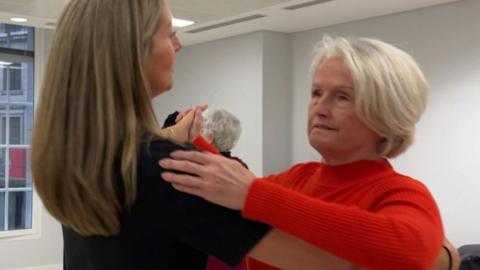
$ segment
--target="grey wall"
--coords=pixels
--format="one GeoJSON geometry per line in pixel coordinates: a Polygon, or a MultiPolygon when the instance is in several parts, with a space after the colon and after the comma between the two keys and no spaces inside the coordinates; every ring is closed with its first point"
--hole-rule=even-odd
{"type": "Polygon", "coordinates": [[[417,128],[416,144],[403,155],[392,161],[397,170],[421,180],[430,188],[440,207],[447,235],[455,244],[480,243],[480,215],[476,214],[480,208],[480,172],[478,168],[480,161],[480,102],[480,19],[478,15],[480,8],[480,0],[465,0],[454,3],[408,12],[308,31],[293,35],[293,122],[292,161],[297,162],[318,159],[318,154],[311,149],[307,142],[305,130],[309,83],[308,73],[313,45],[325,34],[336,34],[362,36],[378,38],[397,45],[412,54],[422,67],[431,85],[428,108],[417,128]]]}

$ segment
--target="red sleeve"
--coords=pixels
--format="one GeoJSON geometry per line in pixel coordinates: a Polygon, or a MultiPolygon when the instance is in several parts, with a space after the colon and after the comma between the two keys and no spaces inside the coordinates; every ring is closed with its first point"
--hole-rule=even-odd
{"type": "Polygon", "coordinates": [[[368,212],[358,208],[322,201],[265,181],[255,181],[251,186],[242,215],[247,218],[266,223],[311,243],[334,255],[345,259],[357,265],[370,269],[430,269],[440,249],[443,239],[443,231],[437,207],[433,199],[427,191],[414,185],[408,188],[392,188],[384,193],[375,212],[368,212]]]}
{"type": "Polygon", "coordinates": [[[218,149],[217,149],[212,145],[205,140],[203,136],[197,136],[192,142],[198,149],[215,154],[219,154],[220,153],[218,149]]]}

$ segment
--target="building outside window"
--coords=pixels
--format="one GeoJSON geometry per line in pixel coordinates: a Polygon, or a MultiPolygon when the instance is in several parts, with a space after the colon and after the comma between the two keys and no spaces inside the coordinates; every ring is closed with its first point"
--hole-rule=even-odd
{"type": "Polygon", "coordinates": [[[7,232],[32,229],[33,189],[30,167],[30,138],[33,125],[34,81],[34,28],[7,24],[0,24],[0,234],[7,232]]]}

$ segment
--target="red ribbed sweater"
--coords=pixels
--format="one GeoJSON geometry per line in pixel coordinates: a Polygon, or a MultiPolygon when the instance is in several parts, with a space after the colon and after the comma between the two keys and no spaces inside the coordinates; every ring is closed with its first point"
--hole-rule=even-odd
{"type": "MultiPolygon", "coordinates": [[[[437,255],[443,240],[443,229],[438,209],[434,200],[425,186],[418,181],[395,172],[387,160],[379,161],[360,161],[344,165],[331,166],[315,162],[296,165],[285,172],[255,181],[250,188],[242,215],[247,218],[269,224],[288,233],[296,236],[334,255],[367,269],[430,269],[437,255]]],[[[277,269],[250,258],[249,263],[249,270],[258,270],[277,269]]]]}

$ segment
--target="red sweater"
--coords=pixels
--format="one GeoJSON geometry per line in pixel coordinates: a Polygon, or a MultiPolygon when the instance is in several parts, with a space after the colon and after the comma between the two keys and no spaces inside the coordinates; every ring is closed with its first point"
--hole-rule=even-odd
{"type": "MultiPolygon", "coordinates": [[[[336,256],[368,269],[427,269],[431,268],[443,242],[443,229],[438,209],[434,200],[425,186],[416,180],[395,172],[387,160],[380,161],[360,161],[344,165],[331,166],[315,162],[297,165],[282,173],[263,178],[263,181],[255,181],[250,188],[242,215],[247,218],[266,223],[309,242],[336,256]]],[[[250,258],[249,265],[250,270],[277,269],[250,258]]]]}

